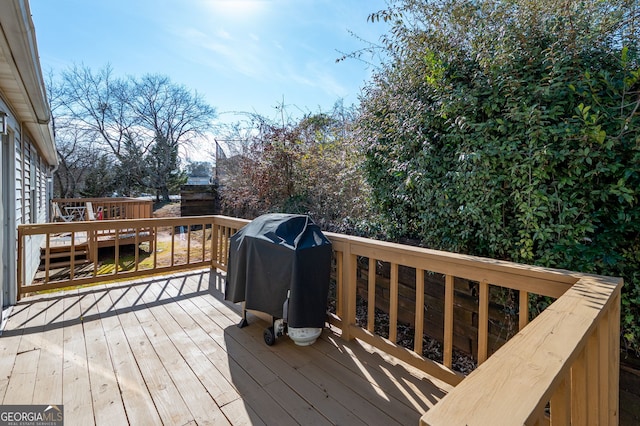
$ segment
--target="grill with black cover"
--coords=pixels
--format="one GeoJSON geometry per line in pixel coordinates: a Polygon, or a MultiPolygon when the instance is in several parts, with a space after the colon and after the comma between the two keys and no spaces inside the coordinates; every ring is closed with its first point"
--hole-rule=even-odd
{"type": "MultiPolygon", "coordinates": [[[[322,329],[325,325],[332,252],[331,243],[316,224],[307,215],[279,214],[262,215],[231,236],[225,295],[225,299],[232,302],[245,302],[244,310],[255,310],[270,314],[274,320],[274,326],[264,332],[266,344],[272,344],[276,337],[289,331],[290,336],[297,344],[309,344],[296,341],[293,331],[297,329],[322,329]],[[284,330],[278,330],[275,319],[282,319],[280,325],[284,324],[284,330]]],[[[246,315],[244,315],[240,327],[246,325],[246,315]]]]}

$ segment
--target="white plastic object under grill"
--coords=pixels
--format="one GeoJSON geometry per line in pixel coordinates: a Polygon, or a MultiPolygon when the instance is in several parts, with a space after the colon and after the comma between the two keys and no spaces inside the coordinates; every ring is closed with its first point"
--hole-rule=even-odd
{"type": "Polygon", "coordinates": [[[313,344],[321,334],[323,328],[296,328],[288,327],[288,335],[291,340],[297,345],[302,346],[307,346],[313,344]]]}

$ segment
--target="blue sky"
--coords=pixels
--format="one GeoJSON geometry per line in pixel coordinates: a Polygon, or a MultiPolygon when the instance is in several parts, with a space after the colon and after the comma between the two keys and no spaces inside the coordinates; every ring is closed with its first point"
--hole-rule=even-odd
{"type": "Polygon", "coordinates": [[[328,109],[341,97],[347,105],[357,103],[359,90],[372,73],[371,67],[359,61],[351,60],[335,63],[341,52],[351,52],[366,45],[350,34],[349,30],[368,41],[377,42],[386,28],[384,24],[367,22],[367,15],[386,6],[383,0],[66,0],[30,0],[43,71],[56,73],[74,64],[85,65],[96,71],[109,63],[117,75],[141,76],[147,73],[167,74],[173,81],[199,92],[218,112],[220,121],[231,122],[238,118],[229,112],[255,112],[273,118],[276,113],[275,106],[283,102],[289,111],[315,112],[328,109]]]}

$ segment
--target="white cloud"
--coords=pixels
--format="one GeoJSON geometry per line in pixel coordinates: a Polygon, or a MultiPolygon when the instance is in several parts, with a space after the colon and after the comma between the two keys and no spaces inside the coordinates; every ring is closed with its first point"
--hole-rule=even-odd
{"type": "Polygon", "coordinates": [[[216,35],[220,38],[230,40],[232,39],[231,34],[227,32],[227,31],[221,28],[217,30],[216,35]]]}
{"type": "Polygon", "coordinates": [[[226,20],[244,21],[242,22],[252,21],[258,18],[269,10],[270,1],[260,0],[206,0],[201,3],[203,8],[216,17],[223,17],[226,20]]]}

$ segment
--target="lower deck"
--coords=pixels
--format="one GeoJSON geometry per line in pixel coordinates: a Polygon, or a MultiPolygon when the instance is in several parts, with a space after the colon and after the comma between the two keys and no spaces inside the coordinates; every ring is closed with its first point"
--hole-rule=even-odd
{"type": "Polygon", "coordinates": [[[327,328],[316,343],[308,347],[298,347],[285,337],[269,348],[261,337],[267,323],[249,315],[250,326],[241,329],[236,326],[241,317],[238,306],[224,301],[222,292],[224,280],[206,270],[93,287],[24,298],[13,308],[0,339],[0,404],[63,404],[66,425],[109,424],[195,424],[278,424],[417,425],[421,416],[451,390],[450,386],[356,341],[344,342],[334,329],[327,328]]]}

